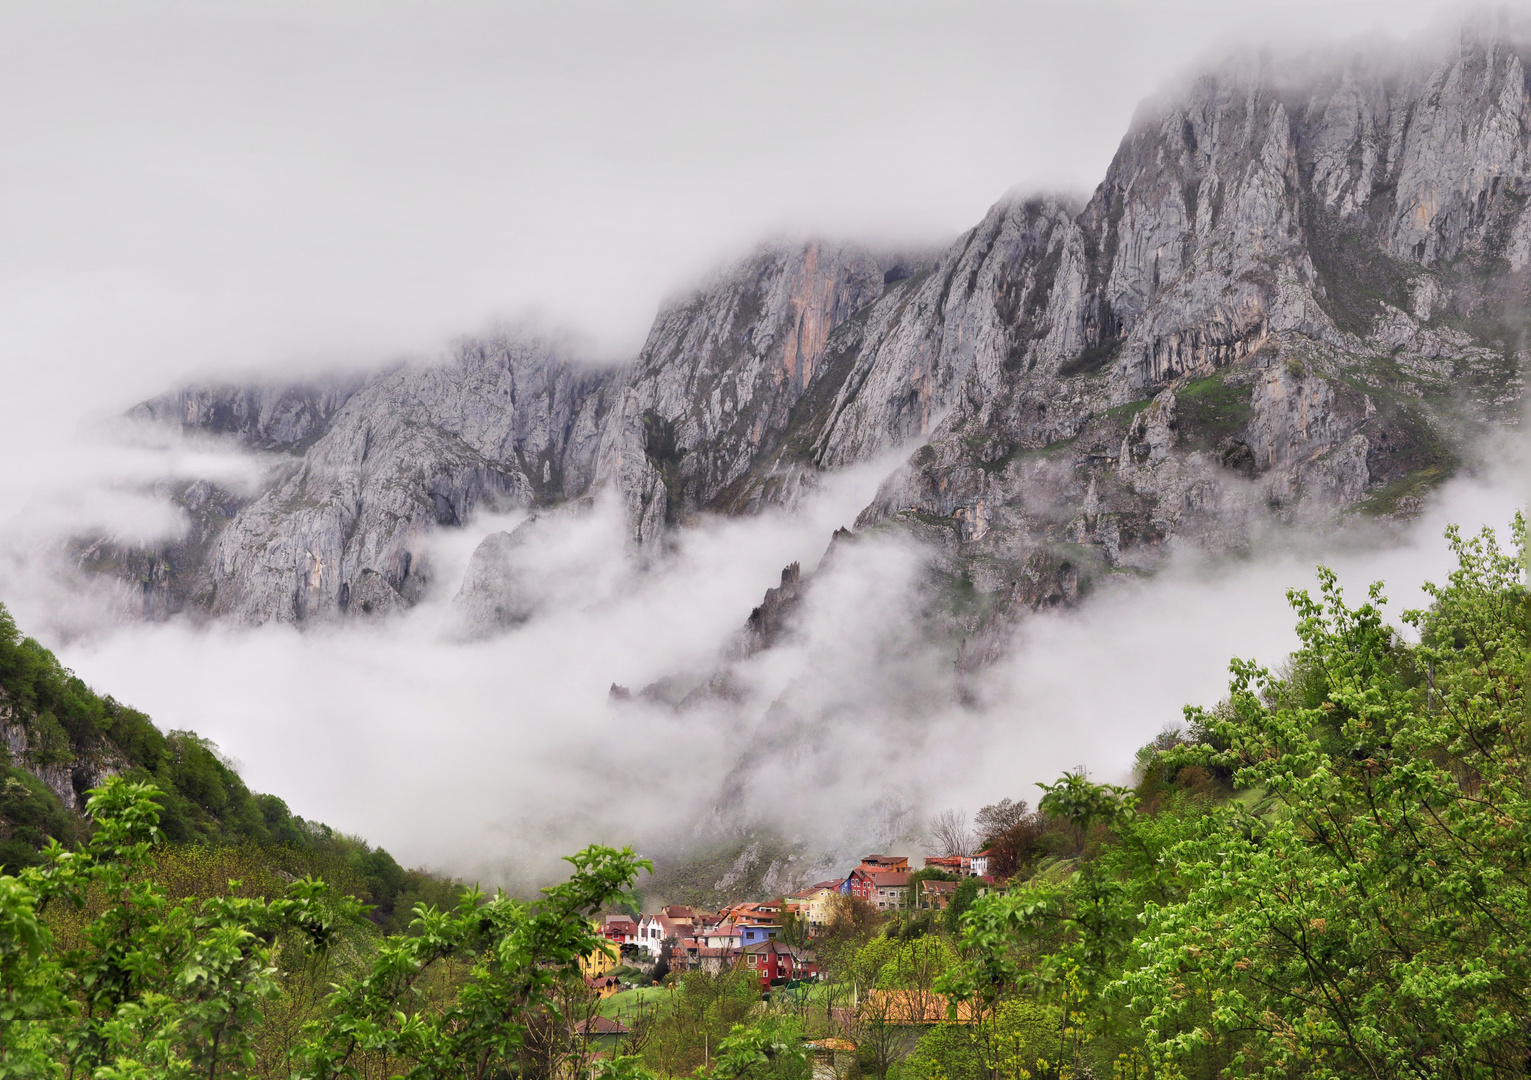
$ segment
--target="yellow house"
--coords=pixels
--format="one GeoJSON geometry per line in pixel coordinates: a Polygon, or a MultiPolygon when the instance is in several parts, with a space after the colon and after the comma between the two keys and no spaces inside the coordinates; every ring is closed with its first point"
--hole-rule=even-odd
{"type": "Polygon", "coordinates": [[[828,923],[833,898],[838,895],[841,882],[837,879],[829,882],[822,882],[794,895],[793,899],[800,907],[802,914],[812,932],[821,929],[828,923]]]}
{"type": "MultiPolygon", "coordinates": [[[[604,976],[618,965],[620,953],[616,945],[608,941],[604,941],[589,954],[578,959],[581,975],[587,979],[596,979],[604,976]]],[[[593,928],[599,932],[601,928],[600,923],[593,923],[593,928]]]]}

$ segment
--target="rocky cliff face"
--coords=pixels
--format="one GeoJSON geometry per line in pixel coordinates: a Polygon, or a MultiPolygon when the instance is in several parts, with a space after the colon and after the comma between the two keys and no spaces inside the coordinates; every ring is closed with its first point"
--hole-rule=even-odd
{"type": "MultiPolygon", "coordinates": [[[[1525,300],[1531,277],[1531,98],[1523,47],[1498,35],[1469,36],[1435,62],[1359,59],[1298,78],[1267,62],[1229,66],[1140,111],[1101,184],[1087,202],[1008,197],[943,253],[898,259],[837,243],[765,248],[660,313],[638,358],[622,367],[595,370],[545,342],[467,342],[442,366],[399,368],[352,386],[190,390],[138,407],[140,416],[230,434],[291,459],[269,492],[241,507],[173,575],[186,605],[245,622],[333,617],[412,603],[431,578],[418,542],[429,530],[459,524],[481,505],[555,506],[612,485],[623,498],[633,547],[651,552],[699,510],[739,513],[791,498],[813,475],[922,440],[861,516],[858,528],[908,528],[934,543],[943,572],[990,598],[966,656],[981,663],[992,630],[1021,610],[1071,601],[1100,573],[1154,567],[1176,542],[1238,550],[1264,528],[1332,522],[1350,511],[1405,512],[1457,466],[1477,432],[1516,420],[1521,392],[1525,300]]],[[[498,611],[484,586],[474,602],[498,611]]]]}

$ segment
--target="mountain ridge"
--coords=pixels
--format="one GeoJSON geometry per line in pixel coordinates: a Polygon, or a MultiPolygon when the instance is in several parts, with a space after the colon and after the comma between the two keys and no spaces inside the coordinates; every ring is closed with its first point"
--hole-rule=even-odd
{"type": "Polygon", "coordinates": [[[411,604],[434,584],[422,538],[487,508],[555,509],[610,486],[621,496],[633,553],[657,558],[671,532],[704,512],[743,513],[793,501],[821,473],[920,443],[858,519],[858,529],[901,527],[946,552],[942,573],[973,582],[1002,620],[1073,598],[1100,572],[1153,570],[1178,543],[1238,552],[1268,527],[1326,527],[1350,513],[1410,514],[1432,485],[1469,463],[1478,435],[1519,421],[1531,238],[1531,104],[1524,45],[1497,31],[1462,37],[1455,54],[1401,64],[1363,53],[1295,77],[1270,63],[1210,71],[1140,107],[1102,182],[1084,203],[1009,195],[943,251],[914,258],[826,240],[765,246],[660,310],[640,352],[624,366],[591,368],[561,343],[495,337],[460,341],[445,365],[396,367],[358,381],[282,387],[195,387],[140,405],[134,414],[293,457],[270,488],[203,530],[214,538],[193,558],[169,549],[99,559],[102,569],[133,563],[146,617],[196,611],[248,624],[371,616],[411,604]]]}

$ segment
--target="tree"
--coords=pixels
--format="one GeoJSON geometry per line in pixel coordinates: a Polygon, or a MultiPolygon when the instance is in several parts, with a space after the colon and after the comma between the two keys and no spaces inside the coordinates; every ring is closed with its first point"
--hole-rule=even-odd
{"type": "Polygon", "coordinates": [[[983,844],[987,847],[1003,834],[1012,829],[1030,816],[1026,800],[1014,800],[1005,797],[999,803],[985,806],[975,815],[974,826],[983,844]]]}
{"type": "Polygon", "coordinates": [[[1219,743],[1169,751],[1173,761],[1233,769],[1237,787],[1269,793],[1270,811],[1255,815],[1235,802],[1169,853],[1183,869],[1183,900],[1148,908],[1140,938],[1143,961],[1120,980],[1144,1020],[1151,1051],[1167,1062],[1209,1057],[1211,1065],[1250,1073],[1477,1076],[1525,1074],[1531,990],[1531,904],[1531,724],[1525,692],[1530,601],[1523,583],[1526,523],[1516,515],[1514,552],[1503,552],[1489,529],[1469,541],[1447,530],[1459,563],[1447,586],[1426,585],[1432,608],[1404,614],[1421,639],[1411,647],[1383,619],[1380,583],[1356,609],[1346,606],[1334,573],[1320,569],[1320,599],[1292,591],[1301,645],[1285,680],[1249,662],[1234,661],[1229,709],[1189,715],[1219,743]],[[1160,978],[1172,978],[1181,992],[1167,995],[1160,978]]]}
{"type": "Polygon", "coordinates": [[[172,903],[149,877],[151,847],[161,838],[156,789],[115,776],[91,793],[86,810],[97,826],[86,846],[68,853],[55,841],[45,851],[45,864],[0,879],[0,987],[6,1005],[0,1008],[0,1074],[25,1077],[63,1076],[63,1060],[72,1073],[108,1080],[240,1076],[253,1060],[254,1032],[261,1019],[261,1003],[279,993],[272,960],[274,942],[283,935],[298,935],[294,943],[306,949],[325,949],[340,922],[361,918],[361,907],[308,878],[291,883],[282,899],[223,897],[172,903]],[[51,905],[82,910],[100,910],[78,928],[79,947],[55,950],[54,930],[43,916],[51,905]]]}
{"type": "MultiPolygon", "coordinates": [[[[175,900],[151,877],[151,850],[161,838],[156,788],[114,776],[91,794],[87,808],[96,828],[85,846],[71,852],[51,843],[43,864],[0,879],[0,1075],[22,1077],[91,1076],[99,1080],[179,1080],[245,1077],[255,1065],[255,1041],[265,1004],[282,992],[277,949],[320,953],[364,915],[362,905],[309,878],[297,879],[277,899],[231,895],[175,900]],[[71,947],[57,948],[55,921],[67,927],[71,947]]],[[[359,1077],[382,1057],[414,1078],[485,1077],[514,1065],[529,1025],[562,1013],[557,994],[598,940],[585,917],[630,884],[642,863],[629,852],[593,847],[571,858],[575,873],[533,905],[467,892],[453,913],[421,905],[411,935],[386,938],[361,976],[342,980],[294,1050],[287,1073],[306,1078],[359,1077]],[[445,996],[425,994],[438,970],[457,961],[466,975],[435,983],[445,996]]]]}
{"type": "Polygon", "coordinates": [[[1235,659],[1228,701],[1214,710],[1188,709],[1185,735],[1164,739],[1146,760],[1161,779],[1195,768],[1203,780],[1155,787],[1152,813],[1130,792],[1068,774],[1044,790],[1042,814],[1075,837],[1074,858],[1007,891],[981,897],[961,919],[963,964],[942,979],[942,988],[991,1016],[1026,998],[1054,1011],[1058,1021],[1047,1069],[1060,1076],[1094,1074],[1200,1077],[1506,1077],[1527,1075],[1531,1024],[1531,708],[1525,690],[1531,671],[1531,596],[1523,585],[1527,530],[1517,515],[1514,551],[1502,551],[1490,530],[1470,540],[1447,530],[1459,564],[1446,586],[1426,585],[1431,608],[1403,614],[1419,636],[1414,645],[1384,619],[1380,583],[1357,608],[1346,603],[1333,572],[1319,568],[1320,595],[1291,591],[1301,648],[1277,672],[1235,659]]]}
{"type": "Polygon", "coordinates": [[[952,856],[970,854],[973,849],[973,838],[967,823],[966,811],[948,808],[933,816],[926,827],[934,853],[939,856],[952,856]]]}
{"type": "Polygon", "coordinates": [[[945,916],[947,932],[954,935],[961,933],[962,919],[978,897],[980,886],[977,878],[966,878],[959,884],[950,901],[945,916]]]}

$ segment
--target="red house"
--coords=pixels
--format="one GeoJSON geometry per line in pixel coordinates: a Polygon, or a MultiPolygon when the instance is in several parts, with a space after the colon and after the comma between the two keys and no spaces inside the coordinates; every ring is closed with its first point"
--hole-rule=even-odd
{"type": "Polygon", "coordinates": [[[763,988],[794,979],[800,980],[815,977],[818,972],[817,959],[811,951],[787,945],[774,939],[749,946],[742,950],[740,963],[757,974],[763,988]]]}

